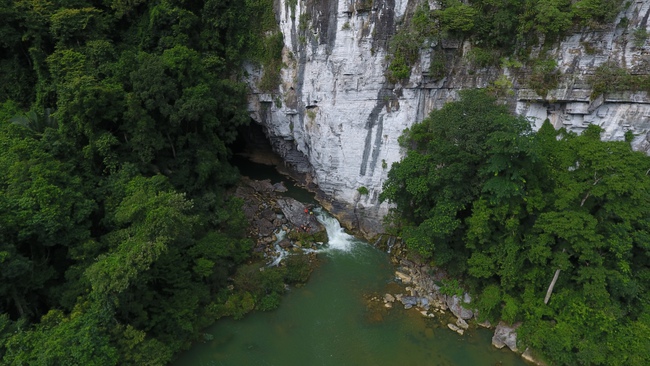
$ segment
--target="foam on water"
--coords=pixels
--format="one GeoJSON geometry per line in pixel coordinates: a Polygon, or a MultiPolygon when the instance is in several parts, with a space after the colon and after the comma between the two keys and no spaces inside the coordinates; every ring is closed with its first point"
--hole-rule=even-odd
{"type": "Polygon", "coordinates": [[[285,238],[286,234],[287,233],[283,230],[279,230],[276,234],[276,238],[277,238],[274,244],[275,249],[278,256],[270,263],[266,266],[272,267],[273,266],[278,266],[281,261],[288,255],[288,252],[279,246],[279,243],[285,238]]]}
{"type": "Polygon", "coordinates": [[[358,241],[354,236],[347,234],[341,226],[338,220],[321,208],[316,208],[315,211],[317,220],[325,227],[328,237],[328,245],[329,249],[350,252],[354,246],[358,241]]]}

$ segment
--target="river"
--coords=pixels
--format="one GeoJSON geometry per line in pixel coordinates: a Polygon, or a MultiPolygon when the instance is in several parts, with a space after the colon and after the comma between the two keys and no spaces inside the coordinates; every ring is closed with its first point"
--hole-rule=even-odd
{"type": "MultiPolygon", "coordinates": [[[[257,312],[247,315],[243,320],[221,319],[205,332],[213,336],[210,341],[198,343],[179,357],[173,365],[276,365],[281,366],[304,365],[455,365],[500,365],[525,366],[525,362],[511,351],[493,349],[490,343],[491,331],[474,329],[461,336],[450,330],[437,319],[424,318],[416,309],[404,310],[398,302],[393,309],[386,309],[381,301],[372,301],[371,297],[381,297],[387,292],[395,293],[401,289],[394,281],[394,268],[386,254],[344,232],[339,223],[325,212],[319,212],[318,217],[328,230],[329,247],[319,253],[320,265],[316,268],[307,284],[298,288],[293,288],[285,295],[279,308],[270,312],[257,312]]],[[[288,194],[309,200],[309,195],[294,192],[288,194]]]]}

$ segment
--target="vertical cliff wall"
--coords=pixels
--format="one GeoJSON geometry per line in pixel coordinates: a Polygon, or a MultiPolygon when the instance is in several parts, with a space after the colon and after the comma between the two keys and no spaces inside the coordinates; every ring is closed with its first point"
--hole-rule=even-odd
{"type": "MultiPolygon", "coordinates": [[[[627,131],[633,131],[635,148],[650,151],[650,100],[645,92],[608,93],[592,100],[592,76],[597,68],[604,63],[621,66],[634,74],[650,74],[650,43],[632,42],[632,32],[639,27],[646,28],[650,11],[650,0],[630,2],[613,24],[598,30],[587,30],[570,35],[554,46],[532,50],[532,56],[557,60],[560,81],[545,95],[540,95],[528,86],[532,70],[522,67],[499,67],[477,68],[468,56],[472,47],[468,41],[450,39],[438,44],[423,44],[420,61],[413,67],[409,80],[392,85],[386,77],[389,38],[423,0],[277,0],[277,17],[284,39],[282,82],[274,92],[261,92],[257,87],[260,70],[250,67],[251,81],[250,111],[252,117],[263,126],[276,152],[308,183],[317,185],[330,207],[349,226],[355,227],[371,238],[381,231],[381,219],[389,207],[378,202],[378,195],[392,163],[400,160],[402,153],[397,141],[403,130],[423,118],[432,110],[456,98],[460,89],[489,86],[496,80],[506,81],[510,92],[506,98],[513,111],[531,118],[537,127],[547,118],[558,128],[563,126],[578,133],[589,124],[597,124],[605,128],[605,139],[623,139],[627,131]],[[431,58],[444,59],[446,76],[438,79],[428,74],[431,58]]],[[[429,0],[429,7],[436,8],[436,2],[429,0]]]]}

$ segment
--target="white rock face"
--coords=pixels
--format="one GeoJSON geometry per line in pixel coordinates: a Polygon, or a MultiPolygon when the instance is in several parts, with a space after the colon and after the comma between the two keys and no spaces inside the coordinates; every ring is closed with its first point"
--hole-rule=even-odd
{"type": "Polygon", "coordinates": [[[517,323],[512,326],[509,326],[503,322],[499,322],[495,330],[492,340],[492,345],[500,349],[507,345],[513,352],[518,352],[517,343],[517,335],[516,330],[522,323],[517,323]]]}
{"type": "MultiPolygon", "coordinates": [[[[632,30],[647,26],[650,0],[636,1],[618,16],[616,23],[624,16],[630,21],[626,29],[613,25],[602,31],[573,34],[545,55],[556,60],[564,77],[557,89],[542,97],[526,87],[526,71],[495,67],[475,70],[465,56],[472,46],[468,43],[445,41],[442,45],[450,75],[442,80],[433,80],[427,74],[433,47],[423,47],[421,62],[413,67],[410,79],[406,84],[391,84],[386,79],[388,40],[403,17],[407,17],[422,0],[323,0],[319,1],[299,0],[293,10],[288,0],[279,0],[277,13],[285,44],[282,82],[277,91],[270,94],[257,92],[255,82],[251,81],[250,111],[253,118],[264,126],[275,150],[309,182],[314,182],[333,204],[334,211],[347,212],[349,218],[344,224],[354,226],[370,237],[381,232],[381,219],[388,209],[388,204],[379,204],[378,197],[391,165],[404,155],[396,141],[404,129],[421,120],[432,110],[456,99],[460,89],[486,86],[504,74],[512,83],[514,94],[508,101],[513,111],[531,118],[538,128],[547,117],[555,126],[580,132],[589,124],[600,124],[605,130],[604,138],[621,140],[628,129],[637,135],[633,145],[638,149],[650,150],[650,101],[646,92],[614,93],[592,101],[588,76],[604,62],[612,62],[636,73],[650,73],[650,43],[638,48],[633,45],[632,30]],[[368,194],[361,195],[357,190],[366,186],[368,194]]],[[[250,69],[253,81],[258,71],[250,69]]]]}

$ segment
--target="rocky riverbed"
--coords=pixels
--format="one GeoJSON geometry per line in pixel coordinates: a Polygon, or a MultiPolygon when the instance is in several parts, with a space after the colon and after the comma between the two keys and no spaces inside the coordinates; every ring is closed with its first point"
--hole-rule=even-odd
{"type": "Polygon", "coordinates": [[[324,227],[315,217],[312,206],[304,204],[292,198],[281,196],[287,189],[282,182],[273,184],[268,180],[254,180],[243,176],[234,194],[243,201],[242,209],[247,219],[250,223],[249,236],[255,240],[254,252],[271,261],[275,260],[280,254],[276,246],[288,251],[297,251],[308,248],[315,249],[327,242],[327,235],[324,227]],[[279,240],[278,236],[280,232],[287,233],[279,240]]]}
{"type": "MultiPolygon", "coordinates": [[[[368,296],[369,309],[373,309],[368,317],[381,322],[383,312],[400,307],[406,310],[420,312],[423,317],[436,318],[449,329],[461,335],[474,327],[495,328],[492,344],[497,348],[507,347],[514,352],[521,353],[517,346],[517,335],[516,330],[521,324],[510,325],[500,321],[495,327],[488,322],[478,322],[476,309],[472,307],[472,298],[468,293],[449,295],[444,293],[440,282],[447,277],[445,273],[428,265],[407,259],[407,253],[401,244],[393,239],[379,238],[375,244],[384,243],[390,251],[391,259],[396,268],[395,275],[395,283],[390,292],[379,295],[368,296]]],[[[282,251],[286,252],[307,250],[315,258],[315,251],[327,242],[327,235],[324,227],[316,218],[313,212],[314,207],[282,195],[288,189],[281,183],[272,184],[269,180],[254,180],[243,177],[234,194],[243,200],[243,211],[251,224],[249,234],[256,242],[254,251],[265,258],[269,263],[276,262],[282,251]],[[287,234],[279,237],[282,232],[287,234]]],[[[532,364],[544,365],[532,357],[530,349],[525,349],[521,356],[532,364]]]]}
{"type": "Polygon", "coordinates": [[[383,302],[385,308],[403,307],[404,310],[414,309],[427,318],[437,318],[451,330],[461,335],[473,327],[493,328],[492,346],[500,349],[507,346],[512,352],[520,353],[525,360],[536,365],[545,365],[544,363],[534,358],[530,349],[520,350],[517,345],[517,329],[522,323],[508,324],[500,321],[495,327],[488,321],[481,322],[477,320],[478,312],[472,305],[472,297],[467,293],[447,295],[442,287],[442,282],[446,277],[445,273],[435,268],[406,258],[406,253],[399,243],[392,247],[391,260],[396,265],[395,282],[401,284],[393,293],[387,293],[382,296],[371,297],[371,301],[383,302]]]}

